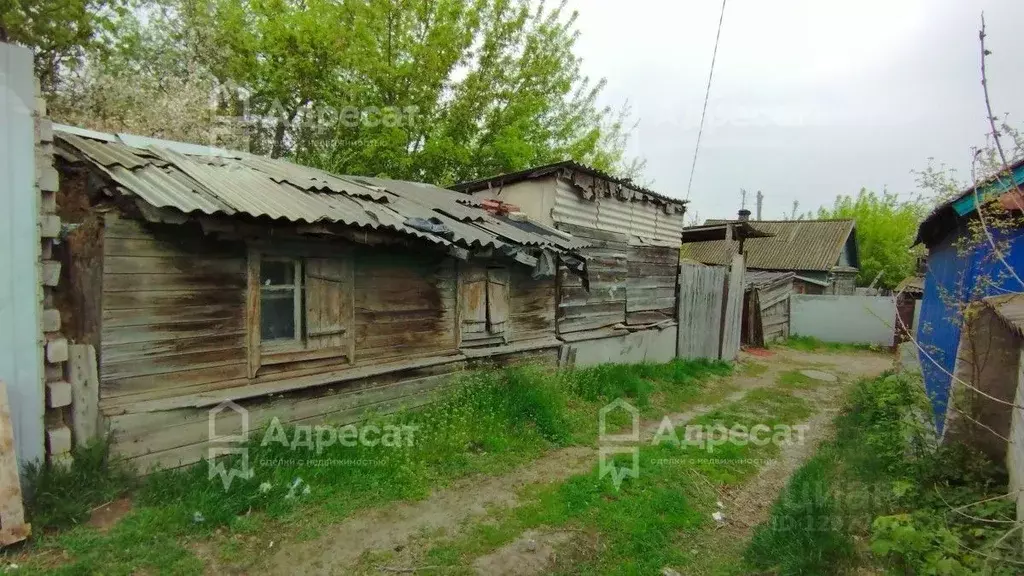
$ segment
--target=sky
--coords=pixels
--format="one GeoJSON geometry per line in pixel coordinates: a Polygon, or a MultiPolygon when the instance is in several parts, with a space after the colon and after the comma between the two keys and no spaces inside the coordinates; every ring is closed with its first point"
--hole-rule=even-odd
{"type": "MultiPolygon", "coordinates": [[[[980,79],[978,31],[982,9],[987,20],[988,78],[995,113],[1009,113],[1011,122],[1024,128],[1024,22],[1024,1],[1010,0],[728,0],[701,144],[690,195],[690,214],[700,218],[733,217],[740,206],[740,188],[748,190],[747,208],[753,209],[755,191],[764,192],[763,219],[779,219],[790,213],[796,200],[801,214],[832,203],[838,194],[855,194],[863,187],[911,198],[919,191],[913,171],[927,167],[930,158],[956,169],[963,179],[970,175],[971,147],[984,144],[988,128],[980,79]]],[[[627,153],[647,159],[644,177],[655,192],[685,198],[721,5],[719,0],[570,0],[570,7],[579,11],[577,51],[587,75],[608,80],[602,102],[616,109],[628,102],[638,123],[627,153]]]]}

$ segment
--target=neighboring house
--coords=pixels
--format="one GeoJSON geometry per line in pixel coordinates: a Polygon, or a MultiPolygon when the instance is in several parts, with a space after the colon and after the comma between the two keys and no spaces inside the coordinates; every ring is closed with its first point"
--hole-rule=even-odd
{"type": "MultiPolygon", "coordinates": [[[[56,209],[64,225],[63,242],[53,257],[62,259],[64,271],[54,297],[44,305],[59,310],[63,335],[72,342],[94,345],[98,355],[98,407],[100,421],[112,434],[113,450],[141,469],[187,464],[203,458],[209,445],[208,410],[229,400],[247,409],[250,427],[264,426],[270,417],[307,424],[327,419],[338,424],[425,403],[452,372],[484,362],[559,361],[565,343],[556,338],[556,270],[563,290],[578,295],[567,306],[583,301],[587,278],[578,250],[588,243],[526,218],[486,211],[474,197],[424,184],[373,178],[338,176],[278,159],[172,142],[56,126],[55,143],[60,179],[56,209]]],[[[670,293],[645,292],[645,300],[669,311],[675,305],[670,293]]],[[[237,414],[219,434],[237,434],[242,426],[237,414]]],[[[612,281],[595,260],[596,285],[612,281]]]]}
{"type": "MultiPolygon", "coordinates": [[[[953,373],[961,374],[967,367],[958,362],[958,351],[962,346],[965,305],[989,297],[1024,291],[1024,234],[1024,230],[1012,222],[988,227],[990,237],[972,230],[972,224],[980,223],[976,202],[994,200],[1007,210],[1019,211],[1024,202],[1017,190],[1006,192],[1013,187],[1008,178],[993,178],[963,192],[955,198],[937,207],[919,226],[915,244],[924,244],[928,252],[923,296],[917,336],[921,350],[921,363],[927,391],[932,401],[938,428],[942,430],[946,421],[953,373]]],[[[1019,184],[1024,182],[1024,160],[1012,166],[1013,179],[1019,184]]],[[[975,384],[983,388],[987,383],[979,381],[975,384]]]]}
{"type": "Polygon", "coordinates": [[[516,206],[536,221],[590,241],[594,247],[584,249],[590,282],[589,289],[577,280],[559,275],[558,338],[571,343],[576,362],[581,365],[622,361],[667,361],[675,356],[677,332],[677,281],[681,235],[684,225],[685,201],[665,196],[574,162],[561,162],[523,171],[460,184],[454,188],[478,198],[502,201],[516,206]]]}
{"type": "Polygon", "coordinates": [[[922,299],[924,294],[924,284],[925,280],[923,275],[908,276],[898,284],[894,291],[896,301],[898,320],[895,330],[895,344],[910,340],[916,332],[920,316],[922,299]]]}
{"type": "MultiPolygon", "coordinates": [[[[750,221],[758,230],[771,234],[770,237],[745,239],[743,250],[748,270],[794,273],[793,291],[797,293],[816,294],[854,294],[859,262],[855,225],[853,220],[805,220],[771,221],[750,221]]],[[[688,244],[682,256],[710,265],[728,265],[730,254],[738,250],[738,242],[713,241],[688,244]]],[[[707,220],[704,225],[724,223],[726,220],[707,220]]]]}

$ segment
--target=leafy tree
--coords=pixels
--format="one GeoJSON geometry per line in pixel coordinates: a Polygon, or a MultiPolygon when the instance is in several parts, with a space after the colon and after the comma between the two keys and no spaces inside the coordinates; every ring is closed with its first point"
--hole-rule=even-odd
{"type": "Polygon", "coordinates": [[[615,111],[596,103],[605,81],[592,81],[580,72],[580,60],[574,53],[576,14],[566,11],[565,2],[553,7],[524,0],[148,0],[117,19],[115,33],[102,57],[95,58],[54,96],[62,102],[54,116],[93,126],[113,118],[136,131],[209,143],[202,133],[218,129],[217,117],[240,116],[246,144],[250,151],[285,157],[335,172],[386,176],[446,184],[570,158],[628,177],[639,177],[644,163],[624,157],[631,128],[629,107],[615,111]],[[216,110],[197,105],[197,89],[220,87],[244,87],[244,99],[221,100],[216,110]],[[143,112],[150,101],[160,103],[159,110],[194,110],[190,121],[179,114],[170,129],[149,123],[160,116],[143,112]],[[109,85],[143,86],[141,98],[110,98],[109,85]],[[147,120],[133,123],[132,110],[147,120]]]}
{"type": "Polygon", "coordinates": [[[104,45],[102,36],[113,32],[113,24],[118,14],[124,13],[125,7],[121,0],[4,0],[0,5],[0,40],[24,45],[33,49],[36,74],[44,90],[49,91],[53,88],[62,70],[75,67],[80,64],[87,50],[101,50],[104,45]]]}
{"type": "Polygon", "coordinates": [[[857,196],[841,195],[837,197],[832,208],[819,208],[817,218],[844,219],[855,219],[860,265],[857,281],[858,285],[865,286],[870,285],[881,271],[881,276],[876,285],[885,288],[893,288],[903,279],[915,272],[917,257],[911,246],[915,237],[919,221],[925,214],[926,207],[918,201],[901,202],[896,194],[883,191],[881,195],[863,188],[857,196]]]}

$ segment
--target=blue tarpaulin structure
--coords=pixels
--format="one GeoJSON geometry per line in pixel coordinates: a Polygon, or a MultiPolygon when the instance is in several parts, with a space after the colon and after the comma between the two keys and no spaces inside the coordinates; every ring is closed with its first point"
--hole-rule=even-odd
{"type": "MultiPolygon", "coordinates": [[[[928,265],[917,338],[921,348],[919,353],[927,392],[931,400],[939,433],[944,427],[962,327],[960,304],[990,296],[1024,292],[1024,228],[1002,229],[990,228],[991,244],[984,235],[973,238],[969,226],[972,219],[978,219],[976,199],[985,202],[1015,187],[1006,176],[979,185],[977,196],[973,188],[935,209],[919,227],[916,243],[924,243],[928,249],[928,265]]],[[[1024,182],[1024,162],[1019,162],[1011,168],[1017,183],[1024,182]]],[[[1015,209],[1020,200],[1016,199],[1007,208],[1015,209]]]]}

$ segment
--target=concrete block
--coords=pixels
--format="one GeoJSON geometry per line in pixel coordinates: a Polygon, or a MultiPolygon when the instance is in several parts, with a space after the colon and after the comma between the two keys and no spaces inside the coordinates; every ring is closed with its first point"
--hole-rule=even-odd
{"type": "Polygon", "coordinates": [[[36,121],[37,141],[40,142],[53,142],[53,134],[52,121],[48,118],[41,118],[36,121]]]}
{"type": "Polygon", "coordinates": [[[59,236],[61,229],[61,222],[60,217],[52,214],[42,215],[40,219],[40,236],[44,238],[55,238],[59,236]]]}
{"type": "Polygon", "coordinates": [[[57,209],[56,192],[54,191],[41,191],[41,199],[40,210],[42,214],[51,214],[55,213],[57,209]]]}
{"type": "Polygon", "coordinates": [[[66,338],[61,337],[53,339],[47,341],[46,348],[46,356],[47,362],[54,364],[67,361],[68,357],[68,343],[66,338]]]}
{"type": "Polygon", "coordinates": [[[61,326],[61,319],[59,311],[55,309],[45,309],[42,314],[42,320],[43,332],[56,332],[60,330],[61,326]]]}
{"type": "Polygon", "coordinates": [[[72,402],[72,388],[70,383],[65,381],[46,382],[47,396],[47,405],[51,408],[58,408],[70,405],[72,402]]]}
{"type": "Polygon", "coordinates": [[[45,98],[40,96],[36,98],[36,114],[40,117],[46,116],[47,112],[47,106],[45,98]]]}
{"type": "Polygon", "coordinates": [[[50,457],[50,462],[53,467],[67,470],[70,469],[73,463],[73,455],[69,452],[52,455],[50,457]]]}
{"type": "Polygon", "coordinates": [[[48,453],[52,455],[57,455],[70,452],[72,444],[72,436],[70,428],[62,425],[47,430],[47,445],[48,453]]]}
{"type": "Polygon", "coordinates": [[[59,284],[61,268],[61,264],[59,261],[51,260],[44,260],[42,263],[42,276],[44,285],[53,287],[59,284]]]}
{"type": "Polygon", "coordinates": [[[51,165],[44,165],[42,167],[41,174],[37,184],[40,190],[56,192],[59,187],[59,175],[57,169],[51,165]]]}

